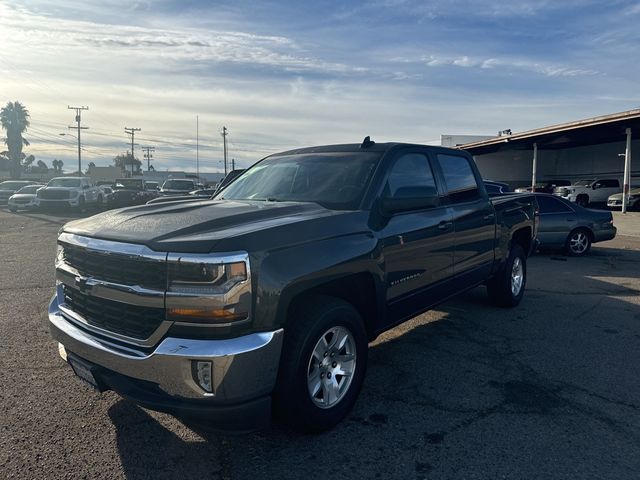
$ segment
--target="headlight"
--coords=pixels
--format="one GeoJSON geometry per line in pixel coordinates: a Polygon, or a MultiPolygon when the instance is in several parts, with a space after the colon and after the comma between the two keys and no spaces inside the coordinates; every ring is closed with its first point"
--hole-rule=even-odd
{"type": "Polygon", "coordinates": [[[182,323],[210,324],[217,325],[249,319],[251,304],[251,287],[248,255],[244,253],[220,256],[185,254],[168,254],[168,288],[166,302],[168,318],[182,323]]]}

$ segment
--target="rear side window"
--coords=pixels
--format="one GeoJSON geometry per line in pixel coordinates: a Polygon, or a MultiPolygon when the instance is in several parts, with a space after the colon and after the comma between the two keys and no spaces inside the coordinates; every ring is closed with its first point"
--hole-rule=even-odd
{"type": "Polygon", "coordinates": [[[541,196],[536,196],[536,197],[541,214],[558,213],[564,213],[573,212],[573,210],[562,201],[553,197],[541,196]]]}
{"type": "Polygon", "coordinates": [[[452,203],[462,203],[477,200],[481,197],[477,182],[470,164],[467,158],[456,155],[438,154],[437,156],[444,176],[446,191],[452,203]]]}
{"type": "Polygon", "coordinates": [[[411,153],[400,156],[396,161],[390,172],[387,185],[388,195],[394,198],[413,198],[435,196],[437,193],[434,177],[428,159],[424,154],[411,153]]]}

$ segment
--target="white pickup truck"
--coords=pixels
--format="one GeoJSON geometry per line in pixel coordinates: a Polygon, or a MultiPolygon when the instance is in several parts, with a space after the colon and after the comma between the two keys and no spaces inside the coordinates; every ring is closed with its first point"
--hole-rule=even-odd
{"type": "Polygon", "coordinates": [[[103,203],[104,195],[101,189],[95,186],[90,178],[84,177],[57,177],[50,180],[46,186],[38,190],[36,200],[36,207],[42,208],[53,207],[59,207],[76,208],[83,210],[88,206],[101,206],[103,203]]]}
{"type": "Polygon", "coordinates": [[[575,182],[569,186],[556,187],[554,190],[554,195],[562,197],[581,206],[585,207],[591,203],[606,203],[609,196],[618,193],[622,191],[621,182],[617,179],[583,179],[575,182]]]}

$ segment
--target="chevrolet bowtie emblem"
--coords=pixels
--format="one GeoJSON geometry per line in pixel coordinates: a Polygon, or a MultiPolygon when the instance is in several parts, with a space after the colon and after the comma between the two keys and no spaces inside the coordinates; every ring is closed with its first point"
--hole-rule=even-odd
{"type": "Polygon", "coordinates": [[[85,293],[86,291],[91,289],[91,285],[88,284],[88,277],[76,276],[75,279],[75,285],[81,292],[85,293]]]}

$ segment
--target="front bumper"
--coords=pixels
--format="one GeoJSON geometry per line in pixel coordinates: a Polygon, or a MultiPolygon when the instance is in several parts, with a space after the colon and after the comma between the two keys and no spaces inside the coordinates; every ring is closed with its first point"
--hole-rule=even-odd
{"type": "Polygon", "coordinates": [[[49,326],[53,337],[64,346],[64,350],[95,366],[94,376],[105,389],[111,389],[145,407],[180,415],[205,415],[213,421],[216,427],[225,430],[244,431],[262,427],[270,418],[270,395],[275,385],[283,337],[283,329],[270,332],[264,332],[223,340],[197,340],[166,337],[151,352],[140,350],[109,342],[91,334],[65,317],[59,307],[58,297],[54,296],[49,307],[49,326]],[[207,393],[197,384],[192,372],[193,360],[212,362],[213,393],[207,393]]]}

